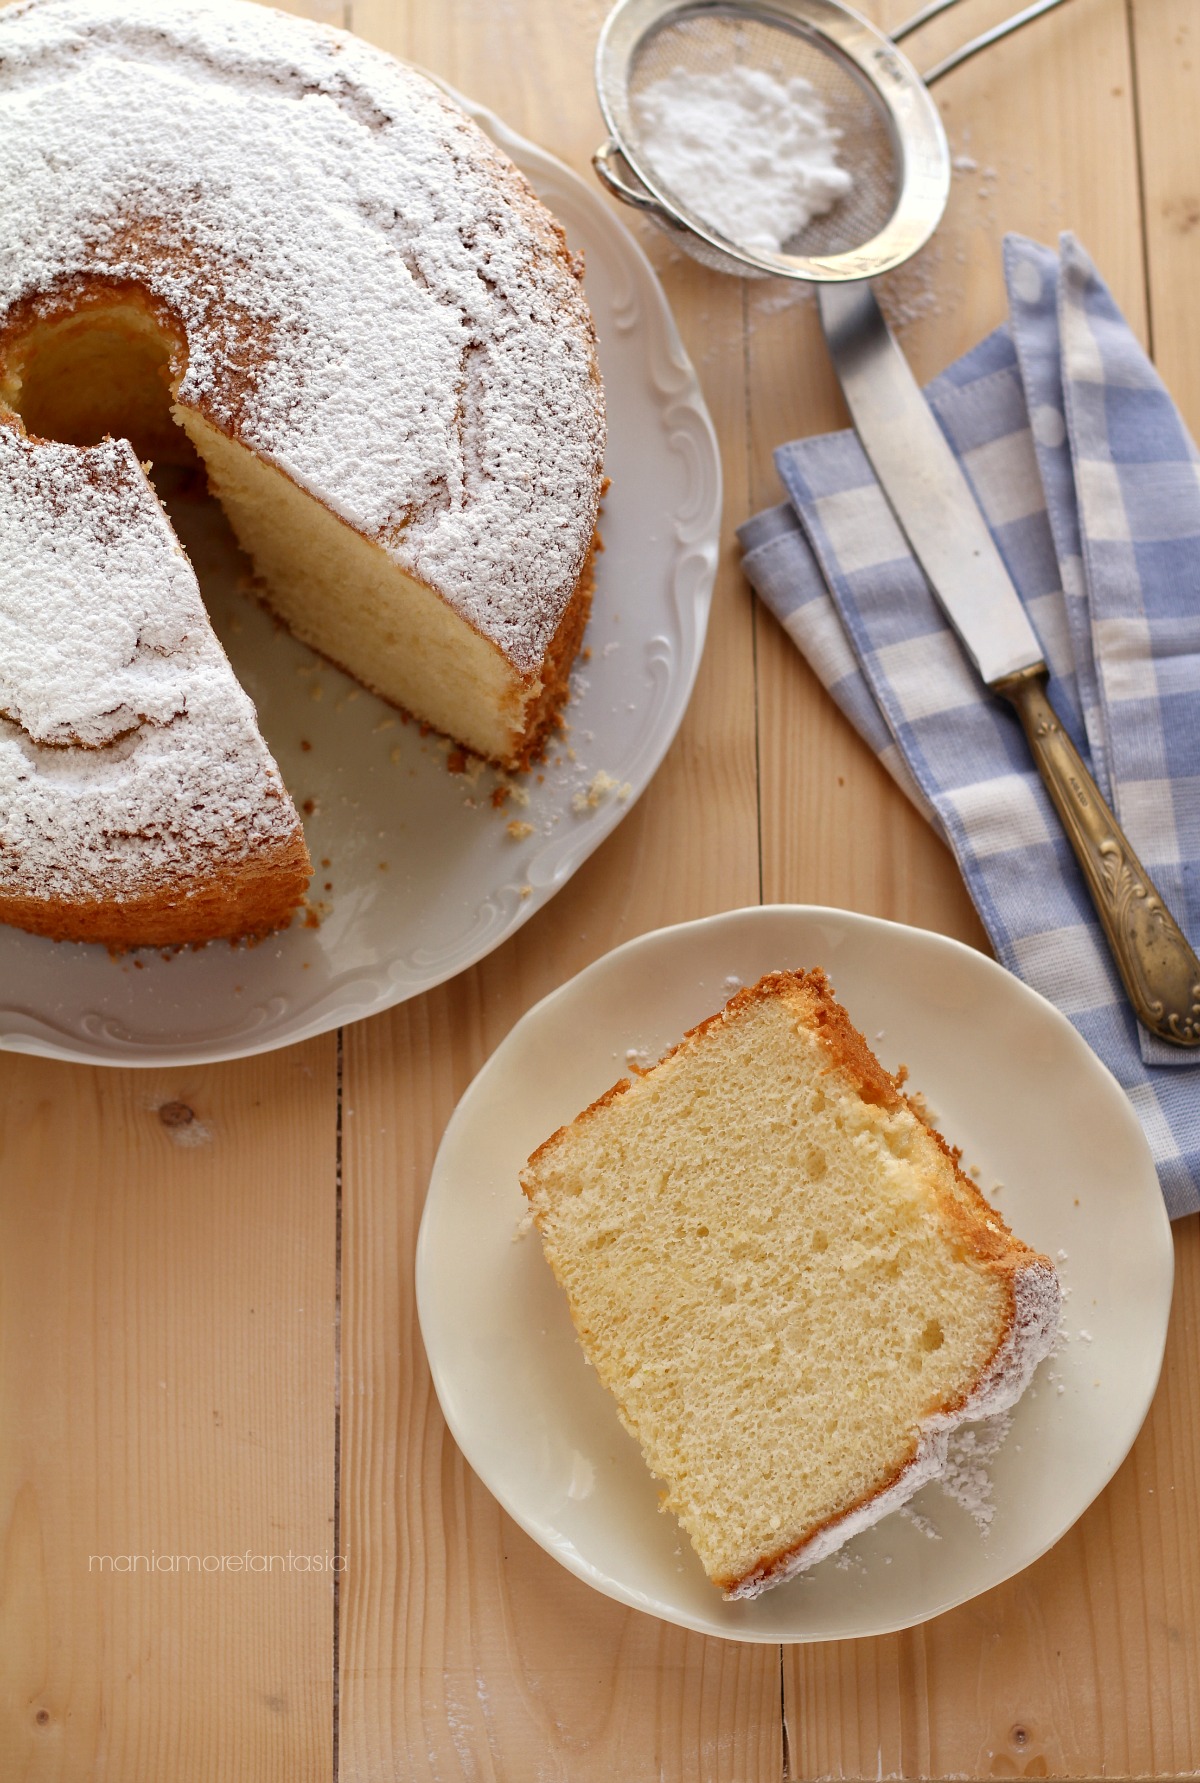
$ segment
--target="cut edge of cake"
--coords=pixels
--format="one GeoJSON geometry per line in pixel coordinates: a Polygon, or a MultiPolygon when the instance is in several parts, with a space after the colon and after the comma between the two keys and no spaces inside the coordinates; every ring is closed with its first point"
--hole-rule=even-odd
{"type": "MultiPolygon", "coordinates": [[[[1053,1348],[1061,1307],[1061,1291],[1053,1263],[1017,1238],[959,1167],[959,1154],[948,1145],[918,1104],[904,1095],[902,1081],[884,1068],[834,996],[823,972],[818,969],[803,973],[775,972],[735,994],[724,1008],[694,1027],[651,1068],[616,1083],[570,1123],[553,1134],[530,1157],[521,1178],[550,1265],[566,1292],[582,1347],[616,1401],[622,1423],[640,1443],[651,1470],[670,1487],[670,1478],[653,1466],[643,1437],[588,1341],[587,1324],[553,1253],[551,1209],[544,1174],[548,1163],[573,1132],[584,1130],[676,1061],[690,1057],[717,1030],[771,999],[800,993],[811,999],[830,1070],[847,1076],[864,1102],[914,1122],[936,1158],[942,1180],[934,1186],[940,1219],[959,1244],[1004,1291],[1007,1306],[990,1353],[957,1393],[913,1423],[910,1448],[861,1500],[841,1507],[838,1513],[798,1532],[735,1572],[708,1574],[730,1600],[751,1598],[815,1565],[857,1534],[893,1512],[946,1470],[950,1435],[961,1425],[1005,1413],[1021,1397],[1040,1362],[1053,1348]]],[[[696,1537],[668,1491],[666,1498],[700,1552],[696,1537]]]]}
{"type": "Polygon", "coordinates": [[[523,670],[434,587],[400,566],[378,541],[365,535],[287,473],[216,426],[207,416],[175,400],[171,411],[203,462],[209,485],[255,571],[262,598],[293,635],[380,698],[478,756],[508,770],[524,769],[540,755],[568,697],[570,673],[590,615],[597,536],[594,531],[572,591],[541,661],[535,670],[523,670]]]}
{"type": "Polygon", "coordinates": [[[934,1414],[918,1426],[916,1452],[891,1482],[868,1499],[815,1531],[802,1543],[764,1561],[761,1566],[723,1587],[727,1601],[750,1600],[774,1585],[785,1583],[838,1551],[843,1545],[906,1505],[921,1489],[945,1475],[951,1436],[964,1425],[1003,1415],[1014,1407],[1028,1387],[1039,1364],[1052,1352],[1061,1309],[1061,1296],[1057,1276],[1048,1258],[1035,1258],[1013,1270],[1013,1317],[996,1353],[970,1395],[958,1408],[934,1414]]]}

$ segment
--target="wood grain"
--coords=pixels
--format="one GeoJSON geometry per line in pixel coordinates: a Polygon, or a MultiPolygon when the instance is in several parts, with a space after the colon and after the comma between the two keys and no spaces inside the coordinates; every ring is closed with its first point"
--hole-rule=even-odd
{"type": "MultiPolygon", "coordinates": [[[[544,993],[619,942],[663,923],[759,901],[751,612],[727,537],[704,665],[687,722],[654,782],[626,821],[557,899],[498,953],[445,989],[348,1033],[345,1052],[346,1142],[343,1164],[343,1523],[351,1552],[369,1548],[371,1565],[351,1572],[342,1594],[340,1749],[345,1777],[637,1779],[679,1775],[739,1781],[782,1774],[778,1649],[739,1648],[672,1630],[599,1597],[565,1573],[501,1513],[459,1456],[438,1413],[416,1329],[411,1288],[416,1225],[438,1138],[459,1094],[516,1018],[544,993]]],[[[601,8],[526,8],[515,83],[511,16],[485,5],[413,10],[357,5],[355,29],[431,69],[582,170],[602,133],[587,72],[601,8]]],[[[645,233],[725,441],[727,513],[745,512],[740,288],[702,278],[645,233]]]]}
{"type": "Polygon", "coordinates": [[[574,1580],[509,1521],[469,1470],[443,1427],[418,1335],[411,1287],[416,1230],[435,1143],[467,1079],[500,1039],[519,962],[496,959],[489,974],[466,974],[456,984],[347,1034],[343,1252],[343,1397],[342,1530],[353,1564],[342,1591],[340,1754],[345,1778],[649,1778],[665,1774],[734,1779],[781,1774],[777,1652],[703,1641],[623,1609],[574,1580]]]}
{"type": "MultiPolygon", "coordinates": [[[[785,1651],[785,1706],[795,1776],[1009,1776],[1172,1775],[1194,1763],[1195,1748],[1177,1730],[1200,1726],[1195,1568],[1186,1551],[1186,1515],[1160,1450],[1174,1450],[1200,1396],[1179,1374],[1200,1252],[1194,1220],[1180,1233],[1177,1306],[1164,1385],[1134,1455],[1094,1509],[1049,1556],[1010,1584],[912,1633],[840,1648],[796,1648],[785,1651]]],[[[973,163],[957,176],[947,217],[921,265],[894,284],[889,302],[919,376],[931,375],[999,320],[1004,307],[998,244],[1009,229],[1051,242],[1069,225],[1092,252],[1135,330],[1148,336],[1134,92],[1126,9],[1120,0],[1095,0],[1057,13],[949,77],[938,96],[956,155],[973,163]]],[[[767,896],[805,869],[804,843],[793,820],[797,757],[829,714],[805,710],[796,735],[797,674],[789,641],[767,620],[770,652],[760,647],[760,722],[781,735],[761,752],[767,896]]],[[[881,848],[903,844],[910,852],[890,882],[875,885],[885,913],[985,944],[974,912],[920,838],[918,821],[880,776],[881,848]]],[[[764,378],[751,406],[766,441],[788,436],[787,385],[764,378]]],[[[1141,10],[1142,68],[1180,61],[1168,46],[1186,24],[1141,10]]],[[[1165,185],[1180,174],[1183,108],[1175,91],[1156,164],[1165,185]]],[[[1181,343],[1172,382],[1186,409],[1192,365],[1181,343]]],[[[1160,261],[1178,266],[1182,235],[1163,223],[1160,261]]],[[[941,54],[952,39],[949,21],[928,53],[941,54]]],[[[772,361],[780,351],[767,326],[761,352],[772,361]]],[[[820,420],[790,430],[810,432],[837,420],[829,408],[820,420]]]]}
{"type": "Polygon", "coordinates": [[[98,1070],[0,1054],[0,1777],[11,1780],[293,1778],[331,1775],[334,1725],[333,1582],[335,1507],[337,1038],[332,1035],[267,1059],[182,1072],[98,1070]]]}
{"type": "MultiPolygon", "coordinates": [[[[884,282],[884,301],[919,378],[929,378],[1001,320],[1005,308],[999,244],[1010,229],[1052,243],[1068,222],[1092,249],[1136,329],[1145,332],[1138,188],[1125,14],[1122,0],[1084,0],[1053,14],[950,75],[937,91],[958,168],[945,221],[917,260],[884,282]]],[[[828,902],[932,928],[985,947],[981,926],[948,856],[842,719],[775,620],[760,608],[757,633],[764,893],[767,900],[828,902]]],[[[749,289],[748,357],[752,505],[756,510],[782,498],[770,453],[782,441],[846,425],[810,294],[773,283],[749,289]]],[[[1001,3],[969,9],[970,28],[957,11],[920,37],[918,64],[928,65],[966,35],[1008,14],[1001,3]]],[[[893,25],[911,9],[901,2],[873,8],[878,23],[893,25]]]]}
{"type": "Polygon", "coordinates": [[[104,1071],[3,1054],[0,1067],[0,1776],[10,1779],[277,1777],[328,1774],[333,1718],[331,1662],[333,1510],[335,1040],[331,1036],[261,1061],[186,1071],[104,1071]]]}
{"type": "Polygon", "coordinates": [[[1177,1288],[1164,1376],[1152,1412],[1131,1456],[1099,1501],[1051,1553],[1008,1584],[920,1629],[881,1641],[788,1650],[784,1659],[794,1776],[1170,1777],[1194,1774],[1200,1721],[1200,1587],[1194,1551],[1197,1468],[1193,1437],[1200,1399],[1193,1362],[1200,1318],[1200,1226],[1191,1219],[1177,1226],[1177,1288]]]}
{"type": "MultiPolygon", "coordinates": [[[[653,1779],[764,1783],[786,1778],[1182,1776],[1200,1771],[1200,1373],[1200,1223],[1178,1225],[1176,1298],[1163,1383],[1138,1445],[1106,1493],[1053,1553],[1001,1589],[915,1631],[881,1640],[779,1650],[703,1640],[620,1608],[572,1579],[505,1517],[458,1454],[437,1408],[417,1328],[411,1280],[422,1200],[443,1127],[474,1073],[527,1007],[610,947],[651,927],[766,899],[849,906],[986,943],[951,859],[862,745],[739,576],[732,526],[779,495],[770,452],[779,441],[845,423],[808,296],[775,283],[745,286],[698,268],[636,218],[630,226],[658,269],[718,426],[726,479],[725,537],[706,657],[685,726],[644,798],[565,890],[502,949],[451,984],[375,1020],[264,1060],[187,1072],[97,1071],[0,1054],[0,1780],[162,1780],[653,1779]],[[93,1556],[333,1553],[346,1555],[335,1608],[329,1573],[97,1572],[93,1556]]],[[[1058,14],[953,76],[938,92],[958,167],[945,224],[916,264],[890,279],[884,300],[920,376],[929,376],[1001,318],[1000,239],[1009,228],[1049,241],[1066,225],[1080,233],[1195,427],[1200,426],[1200,355],[1190,299],[1200,276],[1200,187],[1195,150],[1200,34],[1194,0],[1074,0],[1058,14]]],[[[295,0],[287,9],[351,28],[450,81],[584,173],[602,131],[590,71],[604,0],[295,0]]],[[[953,14],[915,46],[926,64],[964,32],[953,14]]],[[[1008,0],[975,0],[967,30],[1002,17],[1008,0]]],[[[893,24],[911,0],[877,0],[874,16],[893,24]]]]}
{"type": "Polygon", "coordinates": [[[1200,434],[1200,336],[1194,324],[1195,297],[1200,279],[1200,162],[1196,150],[1196,121],[1200,98],[1200,15],[1189,0],[1131,0],[1131,41],[1139,133],[1138,169],[1142,185],[1147,284],[1155,362],[1180,406],[1193,435],[1200,434]]]}

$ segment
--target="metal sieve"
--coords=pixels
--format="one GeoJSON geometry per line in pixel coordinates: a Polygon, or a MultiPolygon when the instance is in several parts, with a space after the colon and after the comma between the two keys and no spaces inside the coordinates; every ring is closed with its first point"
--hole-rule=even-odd
{"type": "Polygon", "coordinates": [[[613,195],[653,216],[697,259],[715,269],[744,276],[781,276],[824,284],[872,278],[903,264],[930,238],[946,206],[952,172],[948,143],[928,86],[974,54],[1063,1],[1041,0],[976,38],[921,76],[895,45],[958,0],[933,0],[889,38],[838,0],[620,0],[603,26],[596,57],[596,91],[611,138],[594,155],[595,170],[613,195]],[[849,194],[791,238],[777,254],[727,238],[667,185],[639,119],[638,98],[657,81],[676,71],[711,75],[739,65],[765,70],[784,83],[797,75],[808,81],[823,103],[830,123],[840,133],[839,160],[855,179],[849,194]]]}

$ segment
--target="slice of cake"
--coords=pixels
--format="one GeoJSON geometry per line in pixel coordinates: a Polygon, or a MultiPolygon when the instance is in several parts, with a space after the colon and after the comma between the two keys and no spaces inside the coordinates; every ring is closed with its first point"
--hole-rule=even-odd
{"type": "Polygon", "coordinates": [[[731,1598],[751,1597],[822,1559],[942,1472],[952,1428],[1011,1407],[1054,1342],[1061,1295],[1053,1264],[1013,1236],[848,1019],[821,972],[769,974],[691,1032],[649,1072],[615,1086],[535,1151],[522,1175],[547,1258],[566,1293],[581,1342],[712,1579],[731,1598]]]}
{"type": "Polygon", "coordinates": [[[129,443],[110,440],[87,450],[22,438],[0,427],[0,920],[54,938],[99,942],[116,951],[138,945],[179,946],[230,935],[259,936],[286,924],[305,892],[311,868],[299,818],[203,606],[196,578],[129,443]]]}

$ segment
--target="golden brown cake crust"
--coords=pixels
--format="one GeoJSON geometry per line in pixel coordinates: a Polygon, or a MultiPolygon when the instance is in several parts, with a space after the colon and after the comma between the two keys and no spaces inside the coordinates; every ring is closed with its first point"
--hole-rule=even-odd
{"type": "Polygon", "coordinates": [[[0,918],[51,938],[98,940],[112,947],[188,945],[216,937],[245,938],[286,922],[301,896],[310,869],[300,821],[258,730],[251,702],[237,682],[204,611],[194,575],[128,442],[107,440],[92,448],[32,440],[0,424],[0,918]]]}
{"type": "Polygon", "coordinates": [[[173,948],[202,945],[215,939],[256,940],[287,926],[304,899],[312,868],[301,834],[269,856],[239,865],[223,863],[201,879],[160,885],[133,896],[117,899],[72,900],[44,899],[0,893],[0,921],[53,940],[99,943],[116,954],[140,947],[173,948]]]}
{"type": "MultiPolygon", "coordinates": [[[[946,1142],[918,1104],[904,1094],[901,1078],[889,1074],[835,996],[824,970],[816,968],[807,971],[768,974],[754,986],[739,992],[713,1022],[732,1010],[780,994],[805,994],[815,1006],[815,1029],[833,1064],[853,1082],[863,1099],[890,1110],[905,1106],[922,1125],[951,1169],[954,1192],[935,1179],[940,1218],[962,1246],[1004,1284],[1007,1302],[1006,1315],[984,1375],[1012,1339],[1017,1316],[1016,1278],[1019,1270],[1040,1262],[1051,1268],[1049,1260],[1017,1238],[960,1167],[960,1153],[946,1142]]],[[[751,1578],[766,1584],[790,1575],[794,1559],[826,1530],[892,1491],[916,1463],[920,1441],[915,1431],[909,1455],[880,1483],[844,1511],[807,1531],[803,1540],[766,1555],[748,1574],[716,1580],[726,1592],[734,1593],[751,1578]]],[[[929,1406],[927,1416],[951,1416],[962,1411],[972,1393],[966,1390],[952,1398],[929,1406]]]]}
{"type": "Polygon", "coordinates": [[[500,765],[512,768],[526,768],[543,754],[550,736],[557,726],[568,697],[571,669],[580,648],[591,610],[595,579],[595,557],[601,543],[597,532],[586,558],[573,594],[549,647],[541,674],[542,687],[537,699],[527,711],[525,731],[512,758],[500,765]]]}
{"type": "Polygon", "coordinates": [[[537,676],[578,584],[595,526],[606,426],[593,323],[582,288],[582,262],[523,174],[436,83],[352,35],[238,0],[28,0],[0,15],[0,157],[10,252],[0,266],[0,327],[18,333],[34,318],[50,320],[124,292],[149,307],[178,343],[171,379],[177,404],[283,471],[496,646],[518,675],[537,676]]]}

